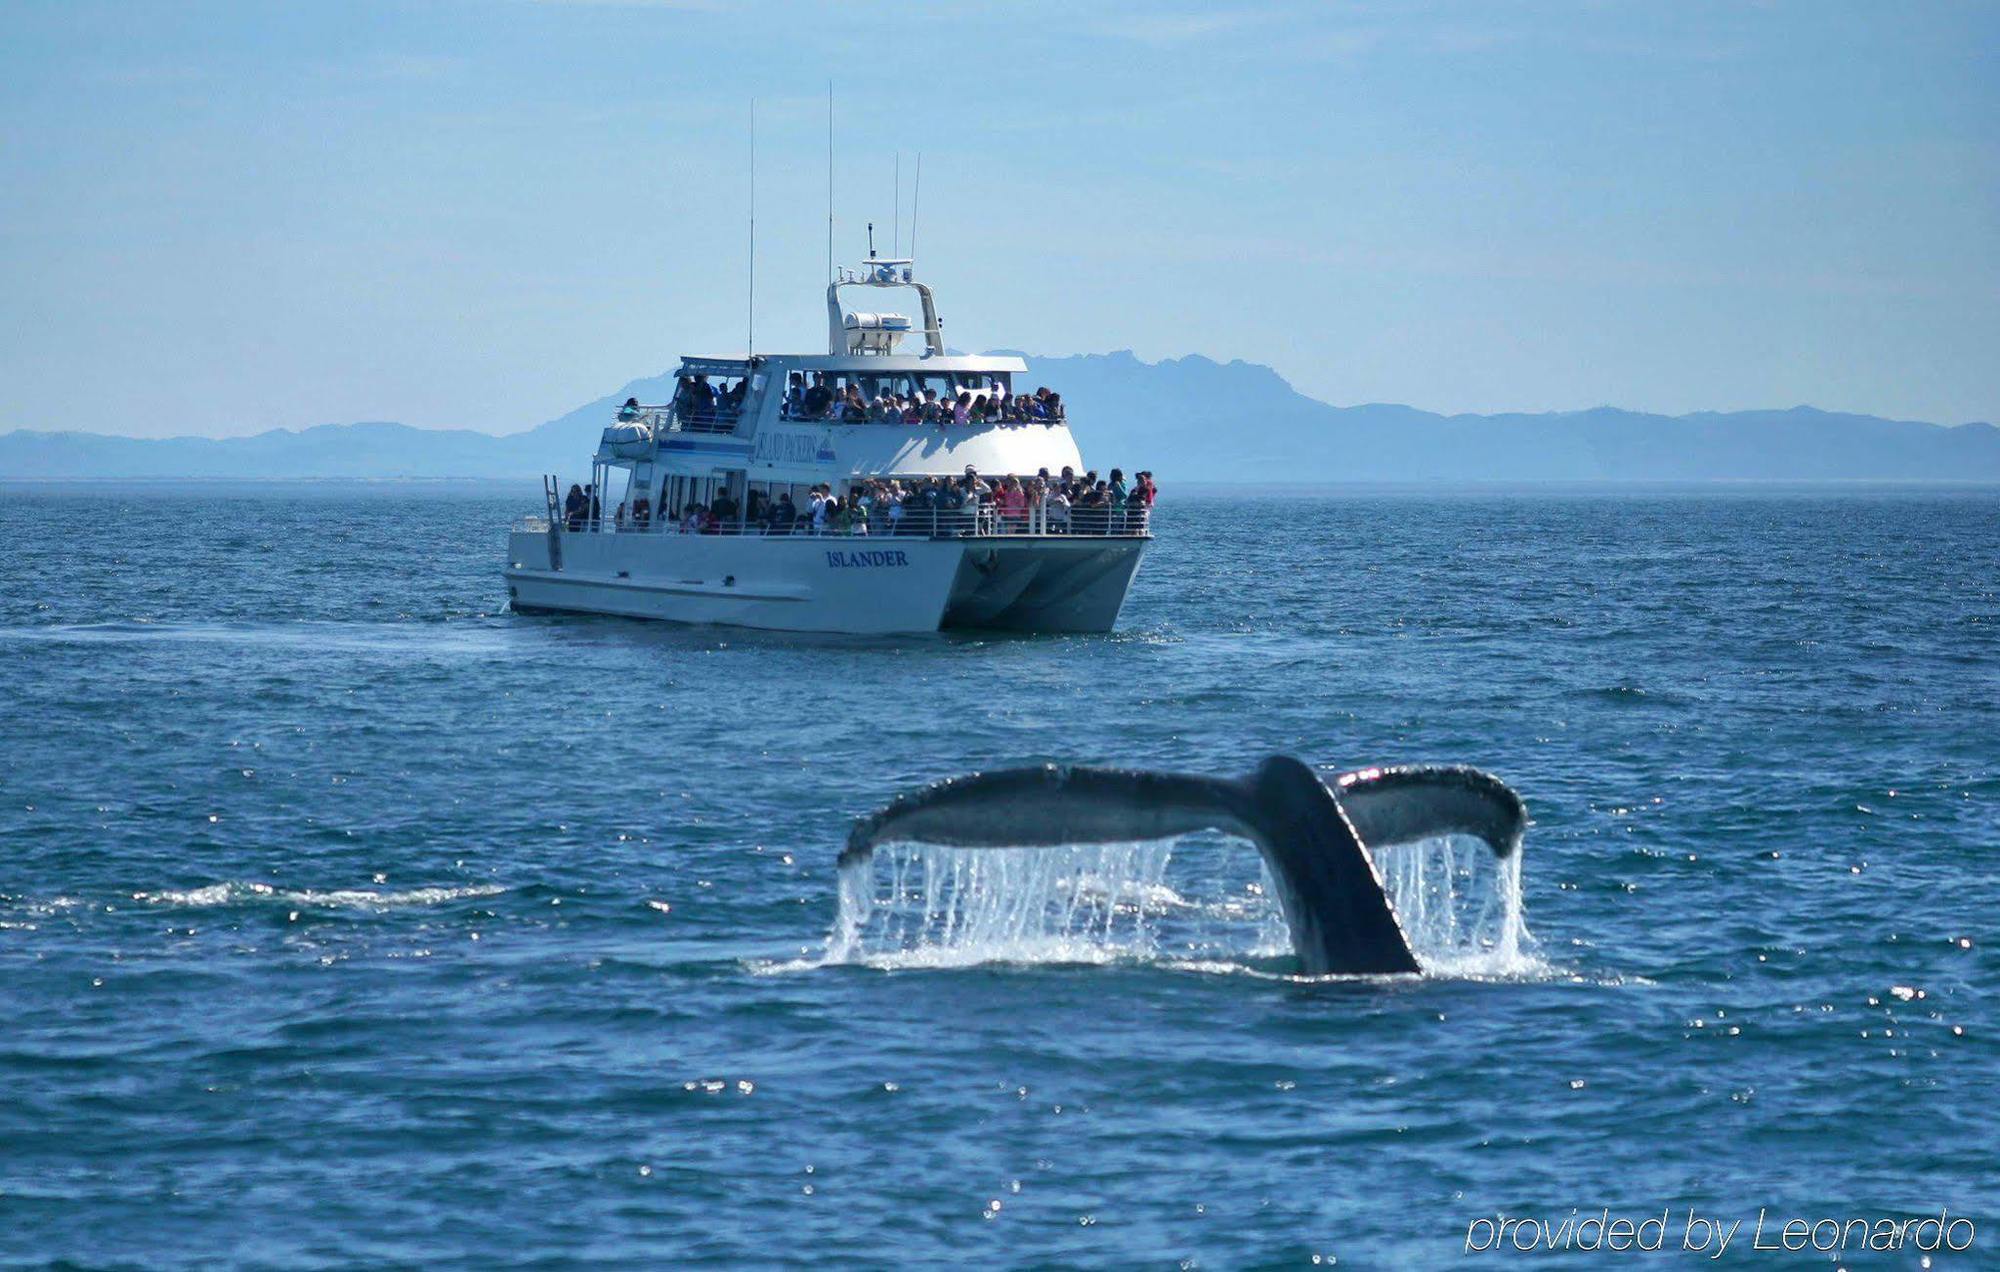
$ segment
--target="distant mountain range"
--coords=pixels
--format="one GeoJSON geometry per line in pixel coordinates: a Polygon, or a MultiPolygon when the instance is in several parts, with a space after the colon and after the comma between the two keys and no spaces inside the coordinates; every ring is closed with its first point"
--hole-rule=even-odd
{"type": "MultiPolygon", "coordinates": [[[[1985,422],[1949,426],[1798,408],[1668,416],[1601,407],[1579,412],[1445,416],[1398,404],[1334,406],[1301,394],[1268,366],[1193,356],[1150,364],[1121,353],[1030,358],[1030,382],[1062,392],[1086,459],[1096,467],[1152,468],[1163,481],[1749,480],[1872,479],[2000,481],[2000,430],[1985,422]]],[[[545,472],[580,475],[616,405],[629,396],[657,402],[672,396],[672,376],[642,378],[544,425],[506,436],[368,422],[266,432],[252,437],[139,439],[91,433],[18,431],[0,434],[0,478],[531,478],[545,472]]]]}

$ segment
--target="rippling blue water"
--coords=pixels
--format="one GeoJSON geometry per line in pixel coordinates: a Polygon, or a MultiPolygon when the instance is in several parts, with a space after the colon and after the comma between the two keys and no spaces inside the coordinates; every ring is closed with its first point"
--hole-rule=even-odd
{"type": "Polygon", "coordinates": [[[1695,1207],[1724,1216],[1967,1213],[1981,1224],[1975,1263],[2000,1246],[1994,920],[2000,893],[2000,493],[1879,491],[1337,493],[1169,498],[1119,632],[1108,638],[841,640],[511,615],[501,609],[502,526],[533,501],[507,489],[8,489],[0,501],[0,1258],[85,1265],[853,1262],[1408,1266],[1457,1261],[1478,1215],[1695,1207]],[[1334,766],[1431,759],[1483,764],[1530,802],[1525,899],[1546,971],[1522,979],[1320,983],[1160,957],[913,970],[814,965],[835,912],[834,858],[849,819],[916,782],[985,765],[1055,759],[1240,771],[1275,749],[1334,766]]]}

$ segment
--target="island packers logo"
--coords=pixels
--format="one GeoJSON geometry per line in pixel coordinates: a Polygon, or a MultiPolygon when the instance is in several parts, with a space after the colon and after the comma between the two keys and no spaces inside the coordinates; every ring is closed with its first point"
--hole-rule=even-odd
{"type": "Polygon", "coordinates": [[[906,554],[900,550],[861,550],[857,551],[827,551],[826,556],[830,567],[837,568],[900,567],[908,565],[906,554]]]}
{"type": "Polygon", "coordinates": [[[802,464],[830,462],[836,457],[830,443],[830,435],[818,431],[772,430],[759,434],[753,454],[753,460],[770,463],[789,463],[802,464]]]}

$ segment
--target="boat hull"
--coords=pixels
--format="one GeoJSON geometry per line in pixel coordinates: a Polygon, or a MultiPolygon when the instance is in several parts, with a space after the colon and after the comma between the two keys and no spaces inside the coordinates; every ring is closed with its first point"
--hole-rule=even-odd
{"type": "Polygon", "coordinates": [[[881,634],[934,632],[946,627],[1049,632],[1110,632],[1148,541],[1139,537],[1039,536],[924,538],[897,536],[746,536],[517,531],[511,535],[506,582],[516,611],[561,611],[788,631],[881,634]]]}

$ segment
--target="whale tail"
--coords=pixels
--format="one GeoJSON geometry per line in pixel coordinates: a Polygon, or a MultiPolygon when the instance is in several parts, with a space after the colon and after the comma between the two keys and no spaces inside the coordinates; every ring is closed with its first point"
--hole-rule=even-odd
{"type": "Polygon", "coordinates": [[[952,778],[899,798],[855,824],[839,862],[844,868],[867,860],[879,843],[917,841],[964,848],[1042,847],[1169,838],[1209,828],[1250,839],[1257,845],[1276,884],[1295,952],[1306,973],[1385,974],[1421,971],[1368,849],[1453,834],[1478,836],[1502,859],[1518,852],[1527,812],[1513,791],[1491,775],[1465,767],[1413,766],[1356,771],[1327,782],[1299,760],[1279,755],[1242,780],[1157,772],[1048,765],[952,778]]]}

